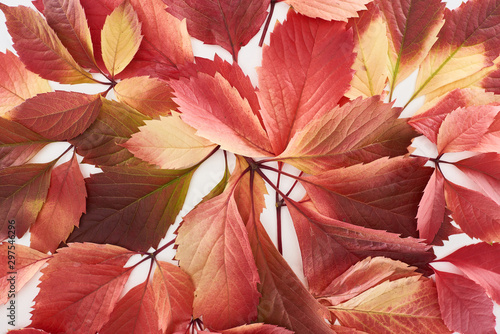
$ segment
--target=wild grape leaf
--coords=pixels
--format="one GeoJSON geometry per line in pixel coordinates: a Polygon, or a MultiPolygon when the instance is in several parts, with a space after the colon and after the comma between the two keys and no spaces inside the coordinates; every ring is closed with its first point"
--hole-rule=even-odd
{"type": "Polygon", "coordinates": [[[61,83],[75,84],[80,83],[90,83],[94,82],[91,75],[78,65],[71,55],[61,42],[56,34],[43,18],[34,10],[25,6],[9,7],[0,3],[0,8],[4,13],[7,20],[6,25],[14,43],[14,46],[21,60],[26,66],[27,69],[38,74],[45,79],[57,81],[61,83]]]}
{"type": "Polygon", "coordinates": [[[186,216],[180,228],[176,239],[177,249],[176,258],[179,262],[180,267],[192,277],[196,289],[193,306],[194,318],[203,317],[203,321],[206,326],[213,329],[226,329],[254,321],[257,317],[257,306],[259,302],[259,293],[256,288],[259,278],[252,254],[244,223],[240,215],[232,193],[239,174],[233,174],[233,178],[229,182],[228,188],[220,195],[200,204],[186,216]]]}
{"type": "Polygon", "coordinates": [[[84,67],[98,71],[95,59],[94,54],[90,31],[84,10],[79,0],[43,0],[44,7],[43,12],[48,24],[54,31],[77,63],[84,67]]]}
{"type": "Polygon", "coordinates": [[[20,238],[26,233],[29,228],[35,221],[38,214],[41,209],[47,195],[50,181],[50,174],[55,162],[40,164],[28,164],[0,169],[0,240],[6,240],[8,233],[8,220],[16,220],[16,236],[20,238]]]}
{"type": "Polygon", "coordinates": [[[147,121],[145,126],[140,127],[140,132],[132,135],[132,138],[123,144],[133,155],[149,163],[157,165],[164,169],[182,169],[191,167],[197,164],[210,154],[217,146],[217,145],[202,137],[196,135],[196,130],[182,121],[178,114],[175,113],[168,117],[162,117],[158,120],[147,121]]]}
{"type": "Polygon", "coordinates": [[[5,54],[0,51],[0,116],[26,100],[38,94],[49,92],[52,90],[47,80],[41,78],[36,74],[28,70],[18,57],[8,50],[7,49],[5,54]]]}
{"type": "Polygon", "coordinates": [[[81,244],[76,243],[60,249],[50,260],[48,266],[42,269],[40,291],[34,300],[35,304],[31,320],[31,326],[53,333],[86,333],[98,331],[107,321],[131,272],[130,268],[123,267],[134,253],[118,246],[110,245],[99,245],[87,243],[81,244]]]}
{"type": "Polygon", "coordinates": [[[173,333],[178,330],[185,330],[192,319],[194,294],[195,288],[189,275],[177,266],[166,262],[158,261],[151,285],[155,299],[155,309],[158,314],[158,318],[160,322],[160,330],[164,333],[173,333]]]}
{"type": "Polygon", "coordinates": [[[134,58],[125,71],[120,74],[121,77],[141,76],[146,75],[163,78],[178,77],[180,72],[179,66],[193,61],[193,55],[190,38],[186,27],[186,23],[179,20],[167,12],[165,4],[160,0],[130,0],[135,10],[142,25],[141,30],[144,37],[137,53],[134,58]]]}
{"type": "Polygon", "coordinates": [[[145,333],[158,334],[162,333],[159,327],[159,322],[158,315],[155,308],[155,301],[153,292],[149,282],[144,282],[134,287],[129,291],[120,299],[111,313],[107,322],[99,332],[101,334],[128,334],[145,333]]]}
{"type": "Polygon", "coordinates": [[[418,131],[426,136],[429,140],[435,144],[437,143],[437,138],[440,126],[448,114],[452,111],[458,108],[464,108],[476,105],[482,105],[500,103],[500,99],[491,93],[487,93],[480,89],[473,89],[468,88],[464,89],[455,89],[441,97],[431,101],[422,107],[422,112],[418,113],[411,118],[408,123],[418,131]]]}
{"type": "Polygon", "coordinates": [[[173,171],[134,167],[102,167],[103,173],[94,174],[85,180],[88,194],[87,205],[87,212],[81,218],[79,228],[75,229],[69,237],[67,242],[77,242],[88,241],[98,243],[107,243],[120,246],[139,251],[146,251],[151,247],[156,248],[183,206],[185,198],[194,169],[173,171]]]}
{"type": "Polygon", "coordinates": [[[478,144],[474,149],[474,151],[481,152],[500,152],[500,113],[498,113],[495,118],[495,119],[491,125],[488,129],[485,135],[481,137],[478,144]]]}
{"type": "Polygon", "coordinates": [[[358,17],[358,11],[366,10],[366,4],[373,0],[347,0],[333,1],[311,0],[286,0],[284,1],[294,8],[299,13],[314,18],[320,18],[326,20],[347,21],[348,18],[354,17],[358,17]]]}
{"type": "Polygon", "coordinates": [[[262,296],[259,303],[257,321],[280,326],[288,329],[298,334],[333,333],[325,321],[328,317],[327,310],[313,298],[275,247],[261,223],[253,216],[247,227],[250,242],[260,278],[259,291],[262,296]]]}
{"type": "Polygon", "coordinates": [[[386,26],[381,13],[377,6],[369,4],[366,11],[359,12],[359,17],[349,21],[348,27],[352,27],[354,35],[354,51],[357,55],[352,68],[355,72],[351,84],[351,88],[345,95],[352,99],[359,97],[368,97],[382,94],[386,84],[389,75],[388,58],[388,39],[386,30],[386,26]]]}
{"type": "Polygon", "coordinates": [[[424,190],[424,193],[420,202],[417,214],[417,228],[419,232],[419,237],[428,241],[426,243],[432,243],[447,215],[444,194],[444,178],[441,172],[436,168],[424,190]]]}
{"type": "Polygon", "coordinates": [[[271,0],[252,0],[248,1],[236,0],[218,0],[201,2],[194,0],[163,0],[167,5],[167,11],[171,14],[181,20],[186,19],[188,30],[190,35],[208,44],[213,44],[221,46],[233,55],[233,59],[237,59],[240,48],[248,43],[253,36],[257,33],[267,17],[267,9],[271,0]]]}
{"type": "Polygon", "coordinates": [[[255,323],[253,324],[245,325],[226,330],[222,331],[221,334],[293,334],[293,332],[281,327],[279,327],[272,325],[260,323],[255,323]]]}
{"type": "Polygon", "coordinates": [[[439,303],[442,317],[445,323],[451,330],[466,334],[481,333],[487,333],[491,334],[496,333],[495,328],[495,317],[493,313],[493,302],[488,297],[482,288],[472,280],[460,275],[434,270],[439,303]]]}
{"type": "Polygon", "coordinates": [[[175,92],[174,102],[178,104],[182,120],[197,130],[196,134],[207,139],[236,154],[253,157],[270,156],[272,151],[267,134],[251,107],[248,101],[243,98],[236,88],[231,86],[228,80],[218,73],[213,76],[205,73],[199,73],[197,77],[183,78],[169,83],[175,92]]]}
{"type": "Polygon", "coordinates": [[[413,276],[391,281],[385,281],[380,284],[341,304],[329,308],[342,325],[351,327],[371,333],[400,333],[404,332],[419,333],[451,333],[442,321],[436,290],[433,281],[425,277],[413,276]]]}
{"type": "Polygon", "coordinates": [[[103,61],[108,71],[112,77],[123,71],[133,58],[138,50],[142,40],[141,27],[137,14],[134,10],[129,0],[125,0],[106,18],[101,35],[101,44],[103,61]]]}
{"type": "Polygon", "coordinates": [[[172,100],[173,94],[172,90],[165,81],[156,78],[152,78],[145,76],[140,77],[134,77],[122,80],[113,88],[119,101],[125,103],[133,108],[150,117],[155,118],[169,115],[171,111],[176,109],[177,105],[172,100]]]}
{"type": "Polygon", "coordinates": [[[150,118],[119,102],[103,99],[100,111],[94,123],[83,133],[79,136],[71,140],[70,143],[76,146],[77,153],[84,157],[83,162],[103,166],[128,165],[144,165],[143,161],[135,157],[126,148],[120,145],[130,139],[131,135],[139,131],[139,127],[145,125],[144,121],[150,118]]]}
{"type": "Polygon", "coordinates": [[[437,40],[420,66],[416,86],[416,95],[426,95],[429,100],[455,88],[464,88],[453,84],[472,75],[484,68],[493,65],[493,60],[497,57],[500,50],[499,36],[496,31],[500,25],[500,8],[498,0],[487,0],[483,1],[473,1],[467,2],[455,10],[445,9],[444,19],[445,23],[439,33],[437,40]]]}
{"type": "Polygon", "coordinates": [[[302,257],[304,273],[309,285],[310,292],[317,296],[321,294],[327,288],[329,284],[346,270],[362,259],[369,256],[383,256],[403,261],[419,267],[424,271],[429,272],[428,264],[434,257],[432,253],[428,251],[429,247],[413,238],[402,239],[397,235],[383,231],[373,230],[350,224],[323,216],[310,207],[289,201],[286,201],[296,230],[302,257]]]}
{"type": "Polygon", "coordinates": [[[411,267],[402,262],[379,256],[374,258],[370,257],[364,259],[355,264],[335,279],[323,290],[318,298],[322,302],[326,302],[330,305],[334,306],[351,299],[369,289],[385,281],[393,281],[404,277],[417,276],[422,275],[414,271],[417,267],[411,267]]]}
{"type": "Polygon", "coordinates": [[[35,154],[51,141],[46,139],[16,122],[0,117],[0,168],[22,165],[32,158],[35,154]]]}
{"type": "Polygon", "coordinates": [[[289,163],[307,173],[314,174],[322,173],[335,168],[339,168],[361,163],[367,163],[386,156],[392,157],[407,154],[407,147],[411,144],[411,140],[416,134],[405,122],[397,119],[400,112],[400,108],[391,108],[391,104],[384,104],[377,96],[366,99],[359,98],[340,107],[336,107],[313,119],[292,137],[285,151],[278,156],[281,160],[289,163]]]}
{"type": "Polygon", "coordinates": [[[443,17],[445,4],[438,0],[410,0],[412,1],[402,0],[395,1],[389,0],[380,0],[378,3],[383,13],[387,23],[389,35],[389,48],[390,74],[389,78],[390,86],[390,90],[392,93],[396,85],[409,76],[420,64],[426,56],[434,43],[436,42],[436,37],[444,22],[443,17]]]}
{"type": "Polygon", "coordinates": [[[0,291],[2,294],[0,297],[0,304],[4,304],[8,301],[9,291],[12,283],[14,283],[16,293],[22,289],[22,288],[39,270],[51,256],[40,252],[29,247],[15,243],[14,245],[7,242],[5,242],[0,245],[0,257],[3,265],[0,268],[0,291]],[[13,276],[15,277],[13,281],[9,279],[13,276]],[[15,271],[14,275],[10,274],[15,271]]]}
{"type": "Polygon", "coordinates": [[[332,329],[338,334],[367,334],[367,332],[358,330],[353,328],[337,325],[331,325],[332,329]]]}
{"type": "Polygon", "coordinates": [[[490,244],[482,242],[477,244],[462,247],[441,259],[439,261],[446,261],[450,262],[456,266],[470,278],[483,287],[491,298],[498,303],[500,300],[500,267],[498,261],[498,255],[500,251],[500,244],[490,244]]]}
{"type": "Polygon", "coordinates": [[[199,57],[195,58],[195,63],[189,64],[183,67],[182,70],[186,75],[195,76],[200,72],[205,73],[213,77],[218,73],[227,80],[232,87],[236,88],[243,99],[246,99],[250,105],[252,111],[259,119],[263,125],[258,97],[257,98],[256,90],[249,77],[245,74],[240,66],[236,62],[230,63],[222,59],[216,54],[215,55],[213,60],[199,57]]]}
{"type": "Polygon", "coordinates": [[[43,252],[54,252],[58,247],[61,241],[65,241],[75,226],[78,226],[81,215],[86,211],[86,192],[84,180],[75,154],[71,160],[56,167],[52,170],[51,177],[51,182],[45,202],[35,222],[31,227],[31,247],[43,252]]]}
{"type": "Polygon", "coordinates": [[[500,241],[500,204],[489,197],[477,191],[463,187],[450,181],[446,180],[445,185],[445,196],[447,205],[452,212],[452,216],[454,220],[461,228],[469,236],[478,238],[486,242],[493,242],[500,241]]]}
{"type": "Polygon", "coordinates": [[[439,154],[452,152],[471,151],[477,150],[482,151],[478,145],[482,136],[487,133],[495,118],[500,111],[500,106],[475,106],[477,107],[458,108],[453,111],[445,118],[440,127],[437,137],[437,147],[439,154]]]}
{"type": "Polygon", "coordinates": [[[488,153],[482,153],[472,157],[454,163],[454,165],[462,171],[465,175],[471,179],[482,193],[491,198],[498,203],[500,203],[500,154],[492,152],[488,153]]]}
{"type": "Polygon", "coordinates": [[[100,95],[89,95],[82,93],[61,91],[57,91],[38,95],[27,100],[23,103],[9,112],[8,116],[13,120],[18,122],[33,131],[51,140],[67,140],[72,139],[85,131],[97,117],[102,103],[100,95]]]}
{"type": "Polygon", "coordinates": [[[280,154],[286,147],[290,139],[299,131],[315,118],[320,117],[335,107],[348,89],[354,72],[350,69],[354,61],[352,32],[347,30],[345,24],[340,22],[316,20],[298,14],[293,11],[289,11],[285,23],[276,26],[271,35],[270,46],[264,46],[263,53],[262,67],[258,68],[259,80],[259,90],[258,94],[262,109],[261,113],[275,154],[280,154]]]}
{"type": "Polygon", "coordinates": [[[352,224],[401,234],[405,237],[409,236],[418,237],[416,219],[417,209],[424,189],[433,171],[432,169],[423,167],[427,160],[402,157],[391,158],[382,158],[367,164],[361,164],[339,169],[331,170],[316,176],[308,176],[301,182],[319,212],[329,217],[352,224]]]}

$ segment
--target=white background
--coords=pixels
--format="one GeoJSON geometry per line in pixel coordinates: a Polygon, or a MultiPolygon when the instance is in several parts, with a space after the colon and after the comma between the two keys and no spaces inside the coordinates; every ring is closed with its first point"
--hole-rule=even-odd
{"type": "MultiPolygon", "coordinates": [[[[203,165],[194,175],[185,204],[177,221],[176,226],[172,227],[160,246],[172,239],[172,234],[183,215],[187,214],[221,179],[223,172],[224,160],[222,155],[219,151],[203,165]]],[[[21,328],[29,325],[30,308],[33,304],[32,300],[36,296],[39,274],[27,284],[16,296],[16,305],[17,309],[16,328],[21,328]]],[[[298,275],[303,279],[301,271],[301,261],[294,230],[287,212],[283,209],[283,227],[284,255],[298,275]]],[[[250,77],[253,83],[257,86],[257,75],[255,69],[261,62],[261,48],[257,45],[262,32],[258,33],[239,53],[239,64],[250,77]]],[[[212,59],[215,53],[230,63],[232,58],[228,52],[219,47],[205,45],[198,40],[192,39],[194,55],[212,59]]],[[[271,237],[276,241],[274,199],[274,192],[269,188],[269,194],[266,198],[267,206],[272,209],[266,210],[261,218],[271,237]]],[[[448,254],[464,245],[475,242],[463,234],[454,236],[442,247],[435,247],[435,252],[438,258],[448,254]]],[[[60,155],[69,145],[65,143],[56,143],[46,146],[31,162],[48,162],[60,155]]],[[[98,84],[64,85],[51,82],[53,89],[76,91],[93,94],[103,91],[107,88],[98,84]]],[[[395,96],[399,99],[396,105],[400,106],[404,105],[413,92],[416,73],[407,80],[397,87],[395,96]]],[[[15,52],[12,46],[12,42],[6,28],[4,15],[0,11],[0,51],[4,53],[8,49],[15,52]]],[[[127,284],[126,291],[146,278],[149,267],[149,260],[135,269],[130,280],[127,284]]],[[[276,20],[283,22],[289,6],[283,3],[278,3],[264,43],[269,44],[269,33],[272,29],[276,20]]],[[[415,153],[431,157],[436,157],[436,151],[432,144],[422,138],[417,143],[419,150],[415,153]]],[[[6,309],[5,305],[0,308],[0,334],[14,328],[7,326],[6,309]]],[[[0,0],[4,4],[11,6],[23,5],[32,7],[30,0],[0,0]]],[[[82,172],[86,178],[91,173],[100,172],[94,166],[82,165],[82,172]]],[[[173,251],[169,248],[160,255],[159,259],[170,262],[174,255],[173,251]]],[[[446,2],[449,8],[455,8],[463,1],[459,0],[451,0],[446,2]]],[[[299,199],[303,194],[303,190],[298,187],[292,194],[294,198],[299,199]]],[[[29,233],[17,242],[29,246],[29,233]]],[[[282,178],[282,184],[286,190],[291,186],[292,181],[282,178]]],[[[436,268],[455,271],[442,263],[436,264],[436,268]]],[[[58,162],[63,163],[71,158],[70,152],[58,162]]],[[[410,111],[422,105],[423,99],[419,100],[413,106],[410,111]]],[[[140,256],[135,256],[128,263],[133,264],[140,260],[140,256]]],[[[500,308],[496,305],[495,312],[497,319],[500,314],[500,308]]],[[[270,172],[269,177],[275,180],[275,174],[270,172]]],[[[295,172],[290,166],[286,171],[295,172]]],[[[450,169],[450,176],[457,178],[450,169]]],[[[462,180],[452,179],[460,184],[462,180]]],[[[497,324],[497,332],[499,332],[500,324],[497,324]]],[[[234,158],[230,163],[234,166],[234,158]]],[[[409,116],[407,111],[405,116],[409,116]]]]}

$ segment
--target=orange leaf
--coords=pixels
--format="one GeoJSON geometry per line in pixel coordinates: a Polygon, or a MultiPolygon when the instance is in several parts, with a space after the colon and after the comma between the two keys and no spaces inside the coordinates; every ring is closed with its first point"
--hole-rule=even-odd
{"type": "Polygon", "coordinates": [[[281,160],[287,162],[307,173],[318,174],[337,168],[344,167],[360,163],[366,163],[387,156],[393,157],[406,154],[412,138],[417,134],[403,121],[397,120],[400,110],[399,108],[391,108],[391,104],[382,103],[378,96],[365,99],[359,98],[340,107],[336,107],[326,112],[322,115],[318,115],[292,137],[285,151],[277,157],[281,160]]]}
{"type": "Polygon", "coordinates": [[[164,169],[180,169],[192,167],[197,164],[215,149],[217,145],[202,137],[195,135],[196,130],[191,127],[182,121],[178,114],[176,113],[168,117],[163,117],[158,120],[146,121],[146,125],[140,128],[140,132],[132,135],[132,138],[122,145],[137,157],[152,164],[157,165],[164,169]]]}
{"type": "Polygon", "coordinates": [[[298,14],[291,10],[288,14],[287,19],[284,23],[276,26],[271,36],[270,46],[264,46],[263,53],[262,67],[258,69],[259,79],[259,98],[262,108],[262,116],[275,154],[280,154],[285,148],[292,137],[314,119],[322,116],[336,106],[340,99],[348,89],[353,73],[350,69],[354,61],[352,33],[347,31],[344,23],[315,20],[298,14]]]}
{"type": "Polygon", "coordinates": [[[16,293],[21,290],[24,285],[34,276],[50,257],[50,256],[28,247],[18,244],[12,244],[8,242],[5,242],[0,245],[0,255],[2,266],[0,266],[0,293],[3,293],[0,297],[0,304],[5,304],[8,300],[11,288],[11,284],[14,282],[16,293]],[[13,276],[15,280],[8,280],[13,276]],[[9,274],[9,272],[15,272],[15,274],[9,274]],[[8,256],[12,254],[12,258],[8,256]]]}
{"type": "Polygon", "coordinates": [[[159,261],[153,277],[152,288],[155,299],[155,308],[158,313],[158,317],[160,321],[160,329],[165,333],[169,334],[179,330],[185,330],[192,319],[194,294],[195,288],[188,274],[178,267],[166,262],[159,261]]]}
{"type": "Polygon", "coordinates": [[[442,320],[437,298],[437,292],[432,280],[417,276],[413,276],[392,281],[386,281],[341,304],[329,308],[342,325],[351,327],[371,333],[450,333],[442,320]]]}
{"type": "Polygon", "coordinates": [[[115,9],[106,19],[103,28],[101,37],[102,55],[105,66],[112,76],[122,72],[131,61],[138,50],[142,40],[141,27],[137,14],[134,10],[129,0],[125,0],[122,4],[115,9]]]}
{"type": "Polygon", "coordinates": [[[33,131],[51,140],[67,140],[72,139],[85,131],[97,117],[102,103],[100,95],[89,95],[81,93],[60,91],[42,94],[29,99],[9,112],[8,116],[33,131]]]}
{"type": "Polygon", "coordinates": [[[159,327],[159,321],[155,306],[154,294],[148,281],[134,287],[123,296],[118,302],[109,317],[108,321],[99,332],[101,334],[140,334],[144,333],[153,334],[161,334],[162,332],[159,327]]]}
{"type": "Polygon", "coordinates": [[[58,247],[61,241],[65,241],[75,226],[79,225],[80,216],[85,212],[86,204],[86,192],[85,185],[76,156],[75,154],[71,160],[57,167],[52,170],[51,182],[45,203],[30,230],[31,234],[31,247],[43,252],[54,252],[58,247]]]}
{"type": "Polygon", "coordinates": [[[45,20],[32,9],[24,6],[10,7],[0,3],[0,8],[4,13],[7,19],[7,26],[14,43],[14,47],[18,53],[20,58],[26,66],[28,70],[35,72],[45,79],[57,81],[61,83],[75,84],[80,83],[90,83],[94,82],[91,75],[79,66],[59,39],[55,32],[49,26],[45,20]]]}
{"type": "Polygon", "coordinates": [[[232,194],[233,184],[221,194],[199,205],[187,215],[178,231],[178,235],[176,239],[177,249],[176,258],[179,262],[180,267],[188,273],[192,278],[196,288],[193,309],[195,318],[202,316],[205,325],[210,328],[217,329],[225,329],[251,322],[257,319],[257,305],[259,301],[259,294],[257,290],[257,285],[259,278],[252,254],[246,230],[232,194]]]}
{"type": "Polygon", "coordinates": [[[75,60],[84,67],[98,70],[94,57],[94,53],[93,48],[90,31],[84,10],[79,0],[44,0],[44,15],[50,27],[56,32],[62,43],[68,50],[75,60]]]}
{"type": "Polygon", "coordinates": [[[36,74],[27,70],[25,66],[18,57],[8,50],[4,53],[0,52],[0,117],[5,113],[26,100],[38,94],[49,92],[52,90],[47,80],[41,78],[36,74]]]}
{"type": "Polygon", "coordinates": [[[114,87],[115,92],[118,99],[123,102],[139,111],[145,115],[153,118],[157,118],[161,115],[166,116],[170,114],[172,110],[176,110],[177,106],[172,100],[173,94],[172,89],[168,86],[167,82],[159,79],[144,76],[142,77],[134,77],[122,80],[114,87]]]}
{"type": "Polygon", "coordinates": [[[314,18],[320,18],[326,20],[347,21],[348,18],[354,17],[358,17],[357,11],[366,10],[365,5],[373,0],[346,0],[334,1],[312,0],[286,0],[284,1],[294,8],[298,13],[314,18]]]}
{"type": "Polygon", "coordinates": [[[111,245],[86,244],[71,244],[66,248],[61,248],[50,260],[48,266],[41,270],[43,274],[39,285],[40,291],[36,297],[31,326],[55,333],[71,333],[80,334],[98,331],[108,320],[131,271],[123,266],[134,253],[123,248],[111,245]]]}

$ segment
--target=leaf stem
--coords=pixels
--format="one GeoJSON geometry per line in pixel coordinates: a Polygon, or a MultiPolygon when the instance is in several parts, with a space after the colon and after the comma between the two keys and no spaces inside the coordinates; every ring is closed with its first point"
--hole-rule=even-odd
{"type": "Polygon", "coordinates": [[[270,9],[267,19],[264,26],[260,41],[259,42],[259,47],[262,47],[264,42],[267,31],[268,31],[269,25],[273,15],[276,2],[276,0],[271,0],[270,9]]]}
{"type": "Polygon", "coordinates": [[[152,257],[155,257],[164,250],[169,247],[173,244],[174,244],[176,240],[176,236],[175,238],[171,240],[161,247],[160,248],[156,250],[152,253],[151,254],[152,257]]]}
{"type": "MultiPolygon", "coordinates": [[[[283,203],[278,192],[275,192],[276,210],[277,224],[276,229],[277,227],[277,247],[279,252],[283,255],[282,236],[282,221],[281,216],[282,210],[281,210],[283,203]]],[[[279,188],[280,184],[282,168],[283,168],[283,162],[279,161],[281,162],[278,162],[278,173],[276,187],[279,188]]]]}

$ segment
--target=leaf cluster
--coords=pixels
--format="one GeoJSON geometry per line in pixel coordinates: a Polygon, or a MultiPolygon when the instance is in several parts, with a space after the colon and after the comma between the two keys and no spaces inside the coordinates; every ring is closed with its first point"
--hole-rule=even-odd
{"type": "Polygon", "coordinates": [[[32,7],[0,5],[16,53],[0,53],[0,211],[1,303],[8,303],[8,273],[16,270],[16,294],[40,269],[42,274],[29,327],[11,333],[245,333],[249,334],[326,333],[495,333],[494,302],[500,303],[500,127],[500,34],[500,0],[472,0],[451,11],[438,0],[284,0],[289,10],[285,22],[277,22],[263,51],[256,88],[238,64],[239,51],[263,28],[261,46],[279,0],[35,0],[32,7]],[[194,174],[215,154],[225,157],[223,178],[184,216],[171,241],[163,240],[180,215],[194,174]],[[300,247],[301,269],[294,271],[284,257],[282,222],[289,215],[300,247]],[[432,249],[460,232],[479,240],[437,260],[432,249]],[[220,46],[233,60],[195,58],[190,37],[220,46]],[[57,159],[35,164],[31,158],[55,141],[68,143],[57,159]],[[97,94],[80,93],[72,86],[66,91],[53,91],[52,84],[93,84],[100,88],[97,94]],[[149,264],[146,280],[130,288],[126,285],[133,270],[149,264]],[[406,100],[397,99],[399,84],[412,78],[416,87],[406,100]],[[268,196],[272,198],[275,221],[260,220],[268,196]],[[412,144],[418,137],[434,149],[432,154],[421,153],[412,144]],[[93,164],[103,171],[84,178],[80,165],[93,164]],[[176,256],[170,262],[160,258],[162,252],[173,247],[176,256]],[[14,243],[30,231],[30,247],[14,243]],[[442,270],[439,262],[447,262],[459,269],[452,273],[442,270]]]}

